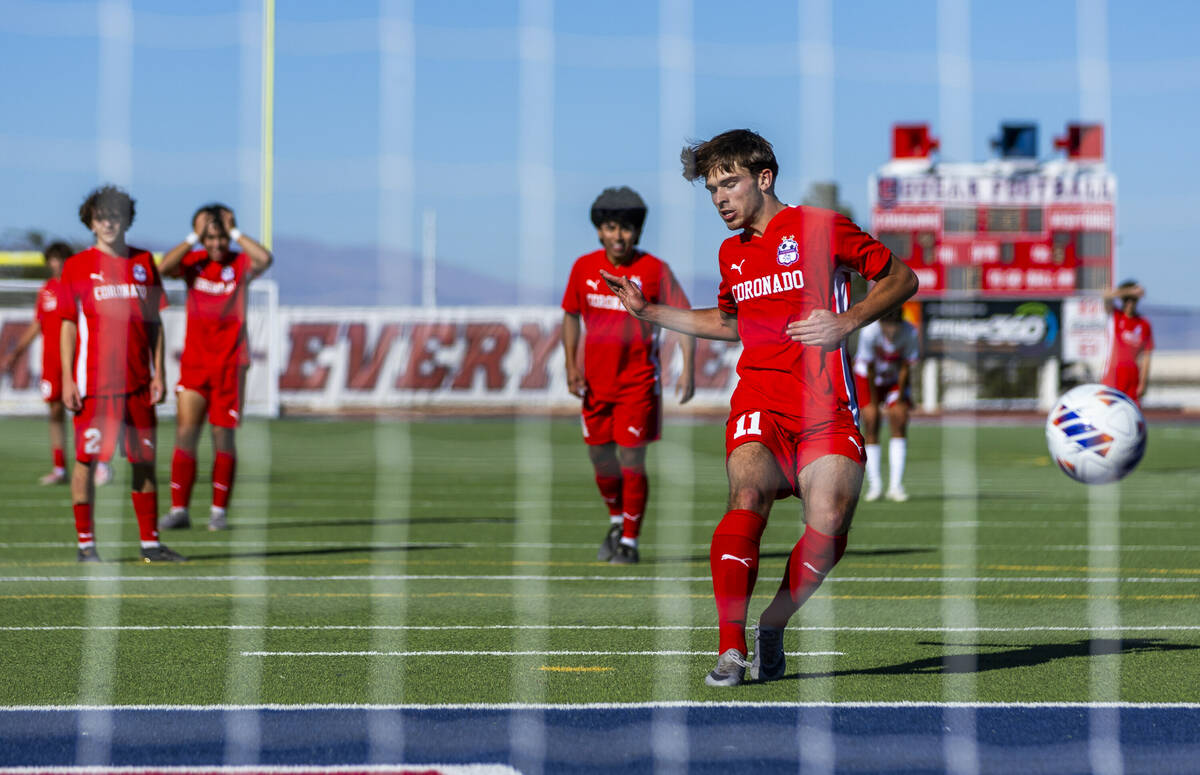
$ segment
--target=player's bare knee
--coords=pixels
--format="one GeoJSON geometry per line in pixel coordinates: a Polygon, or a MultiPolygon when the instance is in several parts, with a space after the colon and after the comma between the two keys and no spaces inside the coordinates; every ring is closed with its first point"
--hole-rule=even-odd
{"type": "Polygon", "coordinates": [[[617,447],[616,452],[616,457],[621,467],[627,469],[640,469],[644,467],[645,461],[646,451],[645,447],[617,447]]]}
{"type": "Polygon", "coordinates": [[[155,465],[152,461],[148,463],[131,463],[131,489],[135,492],[151,492],[155,490],[157,485],[155,465]]]}
{"type": "Polygon", "coordinates": [[[590,445],[587,448],[589,459],[594,465],[599,465],[616,462],[616,446],[613,442],[608,444],[590,445]]]}

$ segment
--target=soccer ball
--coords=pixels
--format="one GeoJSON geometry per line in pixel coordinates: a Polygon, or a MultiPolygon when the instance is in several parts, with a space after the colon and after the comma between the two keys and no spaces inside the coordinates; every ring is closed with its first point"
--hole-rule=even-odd
{"type": "Polygon", "coordinates": [[[1135,468],[1143,456],[1146,445],[1146,428],[1143,416],[1136,404],[1123,392],[1100,384],[1086,384],[1071,389],[1062,396],[1048,417],[1045,430],[1050,456],[1069,477],[1086,484],[1100,484],[1119,480],[1135,468]]]}

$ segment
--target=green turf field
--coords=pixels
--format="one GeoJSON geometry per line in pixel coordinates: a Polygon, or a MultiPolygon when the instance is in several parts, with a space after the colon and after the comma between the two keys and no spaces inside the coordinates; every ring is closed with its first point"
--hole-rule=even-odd
{"type": "MultiPolygon", "coordinates": [[[[1048,462],[1040,427],[915,426],[910,435],[907,504],[861,504],[846,558],[796,619],[786,642],[789,677],[769,684],[710,690],[701,680],[715,659],[715,616],[708,576],[707,541],[725,505],[722,435],[716,424],[671,425],[650,454],[651,492],[639,566],[615,567],[593,561],[607,524],[575,420],[388,422],[250,421],[240,432],[240,469],[228,533],[206,531],[210,450],[203,446],[190,530],[163,533],[166,543],[192,558],[186,565],[149,567],[137,562],[137,532],[128,497],[128,466],[117,465],[117,480],[97,494],[99,566],[77,565],[67,489],[36,486],[47,465],[43,419],[0,419],[0,676],[0,705],[290,703],[626,702],[655,700],[1004,701],[1195,701],[1200,671],[1200,425],[1154,426],[1142,466],[1122,484],[1092,489],[1071,482],[1048,462]]],[[[777,504],[763,541],[763,560],[751,618],[769,601],[800,528],[800,504],[791,498],[777,504]]],[[[160,503],[165,509],[172,426],[160,429],[160,503]]]]}

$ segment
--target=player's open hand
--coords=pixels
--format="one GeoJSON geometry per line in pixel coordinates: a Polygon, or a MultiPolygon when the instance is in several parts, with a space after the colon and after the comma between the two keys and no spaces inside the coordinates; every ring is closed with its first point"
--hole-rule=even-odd
{"type": "Polygon", "coordinates": [[[600,273],[610,290],[617,296],[628,311],[636,317],[640,316],[648,304],[639,287],[628,278],[611,274],[602,269],[600,273]]]}
{"type": "Polygon", "coordinates": [[[676,387],[676,394],[681,405],[685,404],[693,398],[695,393],[695,388],[694,375],[690,373],[683,373],[677,382],[676,387]]]}
{"type": "Polygon", "coordinates": [[[577,397],[582,398],[586,395],[587,388],[586,380],[581,370],[576,367],[568,367],[566,376],[569,392],[577,397]]]}
{"type": "Polygon", "coordinates": [[[836,314],[829,310],[821,309],[815,311],[805,320],[793,321],[788,324],[786,330],[787,335],[794,341],[809,346],[819,347],[825,351],[833,350],[840,346],[848,333],[840,319],[836,314]]]}
{"type": "Polygon", "coordinates": [[[82,406],[81,396],[76,383],[71,379],[64,379],[62,387],[62,401],[66,409],[76,413],[81,410],[82,406]]]}
{"type": "Polygon", "coordinates": [[[234,213],[230,210],[226,208],[221,208],[220,211],[222,225],[227,234],[236,228],[236,221],[234,213]]]}
{"type": "Polygon", "coordinates": [[[211,215],[207,210],[203,210],[195,216],[193,223],[193,232],[203,240],[207,228],[212,219],[211,215]]]}
{"type": "Polygon", "coordinates": [[[166,396],[164,385],[162,378],[156,375],[151,378],[149,387],[152,404],[156,405],[164,403],[166,396]]]}

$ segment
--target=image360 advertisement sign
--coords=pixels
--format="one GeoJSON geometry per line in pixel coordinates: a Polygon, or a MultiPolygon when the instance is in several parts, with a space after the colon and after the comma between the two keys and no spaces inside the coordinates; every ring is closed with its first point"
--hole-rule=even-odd
{"type": "Polygon", "coordinates": [[[976,355],[1009,355],[1022,358],[1037,359],[1061,355],[1062,340],[1061,333],[1062,305],[1061,301],[1001,301],[966,300],[962,301],[930,301],[923,304],[922,311],[924,354],[931,356],[959,357],[964,358],[976,355]]]}

